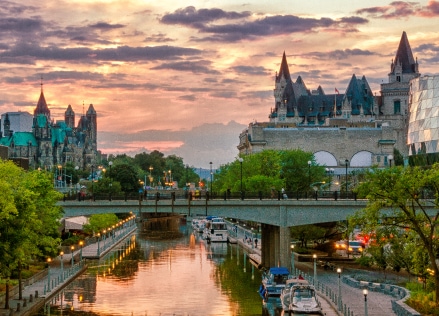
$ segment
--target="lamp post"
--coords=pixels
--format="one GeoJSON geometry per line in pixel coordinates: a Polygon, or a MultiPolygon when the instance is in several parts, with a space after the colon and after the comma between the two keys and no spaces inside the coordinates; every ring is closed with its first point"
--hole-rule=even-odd
{"type": "Polygon", "coordinates": [[[312,161],[310,160],[306,163],[308,163],[308,188],[310,187],[311,183],[311,173],[310,173],[312,161]]]}
{"type": "Polygon", "coordinates": [[[315,254],[313,254],[314,266],[314,284],[316,287],[317,283],[317,255],[315,254]]]}
{"type": "Polygon", "coordinates": [[[49,258],[47,259],[48,267],[48,282],[47,284],[48,288],[48,292],[50,292],[51,291],[50,286],[50,266],[51,258],[49,258]]]}
{"type": "Polygon", "coordinates": [[[389,156],[388,154],[389,165],[390,169],[392,166],[392,162],[393,158],[394,158],[392,154],[390,154],[389,156]]]}
{"type": "Polygon", "coordinates": [[[58,170],[57,185],[57,187],[61,187],[62,185],[62,165],[59,165],[57,166],[58,170]],[[60,184],[59,180],[60,181],[61,179],[61,186],[60,184]]]}
{"type": "Polygon", "coordinates": [[[295,246],[293,244],[289,247],[291,247],[291,271],[294,276],[295,274],[295,265],[294,258],[295,260],[294,255],[295,255],[294,252],[294,248],[295,246]]]}
{"type": "Polygon", "coordinates": [[[348,159],[345,159],[345,180],[346,198],[347,200],[348,194],[348,161],[349,163],[348,159]]]}
{"type": "Polygon", "coordinates": [[[212,162],[209,162],[210,166],[210,189],[211,195],[213,194],[212,181],[213,183],[212,178],[213,180],[212,166],[212,162]]]}
{"type": "Polygon", "coordinates": [[[82,264],[82,250],[84,242],[81,240],[80,242],[79,240],[80,252],[80,261],[82,264]]]}
{"type": "Polygon", "coordinates": [[[112,201],[112,175],[111,170],[113,162],[111,161],[109,161],[109,175],[110,179],[109,190],[109,201],[112,201]]]}
{"type": "Polygon", "coordinates": [[[94,198],[94,165],[91,165],[91,173],[92,189],[92,195],[94,198]]]}
{"type": "Polygon", "coordinates": [[[74,264],[74,251],[75,247],[73,246],[71,246],[71,264],[72,268],[74,264]]]}
{"type": "Polygon", "coordinates": [[[64,276],[63,261],[63,257],[64,253],[62,250],[60,253],[60,259],[61,275],[61,282],[65,281],[64,280],[64,276]]]}
{"type": "Polygon", "coordinates": [[[239,157],[241,158],[238,158],[238,160],[240,164],[240,188],[241,200],[243,200],[243,192],[242,183],[243,185],[242,178],[242,172],[243,158],[239,157]]]}
{"type": "Polygon", "coordinates": [[[341,268],[337,268],[338,278],[338,308],[341,312],[342,308],[342,307],[341,290],[341,272],[342,272],[341,268]]]}
{"type": "Polygon", "coordinates": [[[364,302],[365,316],[368,316],[367,298],[368,290],[366,289],[363,290],[364,298],[364,302]]]}

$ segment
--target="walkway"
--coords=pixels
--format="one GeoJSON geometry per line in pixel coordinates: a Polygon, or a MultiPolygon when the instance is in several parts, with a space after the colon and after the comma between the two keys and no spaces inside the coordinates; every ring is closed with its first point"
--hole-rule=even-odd
{"type": "Polygon", "coordinates": [[[4,304],[0,309],[0,316],[27,316],[35,313],[78,276],[87,269],[86,258],[97,259],[103,256],[120,243],[128,236],[138,228],[133,220],[131,223],[110,232],[104,237],[99,239],[98,242],[89,244],[81,249],[74,251],[71,256],[67,254],[63,256],[59,256],[53,260],[47,270],[41,272],[41,278],[35,282],[23,288],[22,295],[23,299],[19,300],[18,294],[14,295],[9,301],[9,310],[4,309],[4,304]]]}

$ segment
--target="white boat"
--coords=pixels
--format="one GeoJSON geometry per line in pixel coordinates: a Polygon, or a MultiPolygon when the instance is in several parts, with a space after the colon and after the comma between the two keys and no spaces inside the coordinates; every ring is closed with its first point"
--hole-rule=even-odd
{"type": "Polygon", "coordinates": [[[316,293],[314,286],[310,285],[306,280],[298,279],[289,279],[285,287],[282,291],[280,298],[283,309],[285,313],[290,314],[302,314],[319,315],[323,315],[322,309],[320,303],[317,298],[316,293]]]}
{"type": "Polygon", "coordinates": [[[192,227],[195,232],[203,233],[205,227],[207,222],[207,219],[205,218],[195,218],[193,219],[192,220],[192,224],[191,222],[192,227]]]}
{"type": "Polygon", "coordinates": [[[228,238],[228,234],[227,225],[223,218],[219,217],[207,217],[208,220],[204,229],[203,236],[203,237],[208,243],[213,242],[227,242],[228,238]]]}
{"type": "Polygon", "coordinates": [[[282,290],[286,287],[287,280],[291,278],[288,268],[284,267],[271,267],[269,270],[263,273],[262,278],[261,286],[258,292],[259,292],[260,296],[265,300],[271,297],[280,297],[282,290]]]}

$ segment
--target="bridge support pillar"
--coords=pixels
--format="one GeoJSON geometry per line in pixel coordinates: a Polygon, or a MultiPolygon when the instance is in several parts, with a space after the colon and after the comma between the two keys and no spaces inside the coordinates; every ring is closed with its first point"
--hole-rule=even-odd
{"type": "Polygon", "coordinates": [[[263,241],[261,251],[261,265],[267,268],[277,266],[284,266],[288,268],[291,266],[290,245],[290,231],[288,227],[282,227],[274,226],[266,224],[261,224],[262,233],[262,237],[261,237],[263,241]]]}

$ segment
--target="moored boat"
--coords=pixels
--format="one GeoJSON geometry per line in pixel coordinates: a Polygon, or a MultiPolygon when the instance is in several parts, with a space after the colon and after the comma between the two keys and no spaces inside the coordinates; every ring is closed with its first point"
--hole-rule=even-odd
{"type": "Polygon", "coordinates": [[[323,315],[322,309],[320,303],[317,298],[316,293],[314,286],[310,285],[306,280],[300,279],[289,279],[287,283],[280,296],[282,308],[286,314],[300,314],[319,315],[323,315]]]}
{"type": "Polygon", "coordinates": [[[208,243],[213,242],[227,242],[228,238],[228,234],[227,225],[223,218],[219,217],[209,217],[204,229],[203,233],[203,237],[208,243]]]}
{"type": "Polygon", "coordinates": [[[268,271],[264,272],[262,278],[261,286],[258,292],[264,300],[270,297],[280,297],[282,290],[286,287],[287,280],[291,278],[288,268],[284,267],[271,267],[268,271]]]}

